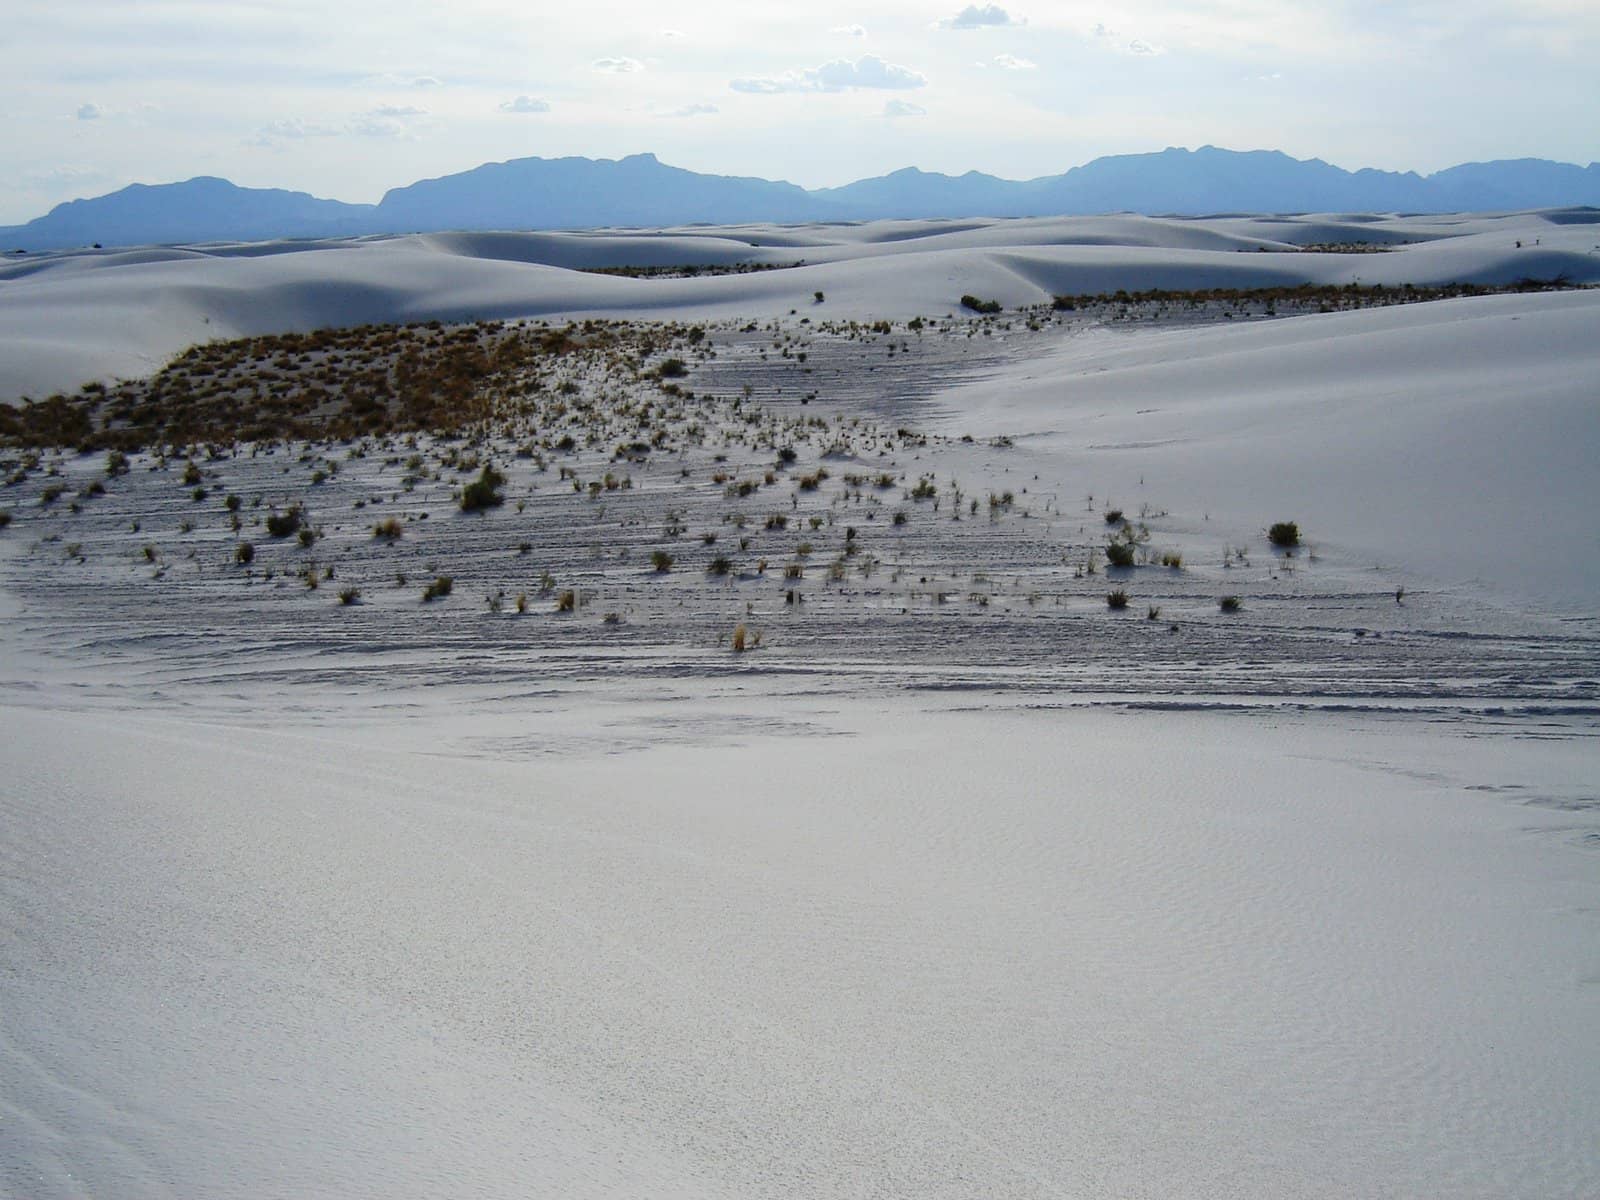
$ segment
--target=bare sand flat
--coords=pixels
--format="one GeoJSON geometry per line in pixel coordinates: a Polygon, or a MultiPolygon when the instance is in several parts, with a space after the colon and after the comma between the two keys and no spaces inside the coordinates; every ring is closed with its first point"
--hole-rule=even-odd
{"type": "Polygon", "coordinates": [[[245,421],[302,433],[79,452],[74,444],[0,450],[0,929],[0,1193],[19,1196],[1319,1196],[1586,1197],[1600,1168],[1600,796],[1600,593],[1596,533],[1600,293],[1577,289],[1338,307],[1327,292],[1050,302],[1105,290],[1592,281],[1594,228],[1520,216],[922,223],[575,235],[445,235],[341,245],[195,248],[8,264],[0,301],[7,387],[71,373],[143,378],[75,401],[128,437],[181,408],[192,431],[245,421]],[[424,372],[455,349],[510,363],[447,429],[402,418],[457,377],[424,372]],[[195,340],[385,321],[491,317],[507,322],[219,346],[156,372],[195,340]],[[779,269],[686,277],[597,275],[578,268],[748,264],[755,255],[779,269]],[[337,437],[302,432],[355,407],[379,375],[397,390],[337,437]],[[992,316],[962,311],[961,294],[1001,304],[992,316]]]}

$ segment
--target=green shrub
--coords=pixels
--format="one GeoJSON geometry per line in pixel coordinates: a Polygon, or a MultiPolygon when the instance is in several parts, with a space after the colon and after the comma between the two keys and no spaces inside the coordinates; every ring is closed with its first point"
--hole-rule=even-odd
{"type": "Polygon", "coordinates": [[[559,593],[556,603],[556,612],[562,613],[575,611],[577,598],[574,589],[566,589],[559,593]]]}
{"type": "Polygon", "coordinates": [[[1131,543],[1123,541],[1112,541],[1105,547],[1106,557],[1111,567],[1133,567],[1135,559],[1135,548],[1131,543]]]}
{"type": "Polygon", "coordinates": [[[275,538],[285,538],[295,533],[301,528],[302,512],[297,504],[280,513],[274,512],[267,516],[265,523],[268,534],[275,538]]]}
{"type": "Polygon", "coordinates": [[[664,573],[670,570],[674,562],[673,555],[663,550],[657,549],[651,553],[651,563],[654,570],[659,573],[664,573]]]}
{"type": "Polygon", "coordinates": [[[710,574],[718,576],[726,576],[732,571],[732,561],[727,556],[717,556],[712,560],[707,569],[710,574]]]}
{"type": "Polygon", "coordinates": [[[1222,612],[1227,613],[1235,613],[1241,610],[1242,606],[1242,602],[1240,597],[1236,595],[1230,595],[1219,598],[1219,607],[1222,612]]]}
{"type": "Polygon", "coordinates": [[[479,478],[465,487],[460,500],[461,511],[476,511],[502,504],[503,498],[498,489],[505,483],[504,477],[487,464],[481,470],[479,478]]]}
{"type": "Polygon", "coordinates": [[[237,563],[247,565],[254,561],[255,554],[255,548],[250,542],[242,542],[237,545],[234,556],[237,563]]]}
{"type": "Polygon", "coordinates": [[[1300,532],[1296,522],[1279,522],[1272,525],[1268,531],[1269,541],[1275,546],[1282,548],[1291,548],[1300,544],[1300,532]]]}
{"type": "Polygon", "coordinates": [[[403,526],[397,518],[389,517],[373,526],[373,534],[374,538],[392,541],[399,538],[403,535],[403,526]]]}
{"type": "Polygon", "coordinates": [[[681,358],[672,357],[663,361],[658,370],[660,378],[678,378],[687,375],[687,366],[681,358]]]}
{"type": "Polygon", "coordinates": [[[1002,311],[1002,307],[998,301],[992,300],[982,300],[970,294],[964,294],[961,298],[960,302],[962,306],[974,312],[982,314],[996,314],[1002,311]]]}
{"type": "Polygon", "coordinates": [[[453,579],[446,575],[439,575],[423,591],[422,598],[425,603],[435,599],[449,596],[453,588],[453,579]]]}
{"type": "Polygon", "coordinates": [[[1122,589],[1116,589],[1108,594],[1106,599],[1109,608],[1116,610],[1127,609],[1129,602],[1128,593],[1122,589]]]}
{"type": "Polygon", "coordinates": [[[346,606],[353,605],[360,599],[360,592],[358,588],[354,586],[349,586],[339,591],[339,597],[341,604],[346,606]]]}

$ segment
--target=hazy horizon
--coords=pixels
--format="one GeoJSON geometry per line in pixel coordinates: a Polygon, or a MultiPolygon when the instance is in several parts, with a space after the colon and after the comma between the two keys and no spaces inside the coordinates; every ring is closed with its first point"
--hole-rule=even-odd
{"type": "Polygon", "coordinates": [[[1533,156],[1583,164],[1600,157],[1586,114],[1600,105],[1600,87],[1587,67],[1600,47],[1600,15],[1557,0],[1540,0],[1510,15],[1484,3],[1450,7],[1327,5],[1291,14],[1233,3],[1119,6],[865,2],[752,10],[722,3],[652,7],[616,0],[548,13],[488,0],[454,6],[447,21],[424,9],[394,11],[359,0],[335,15],[301,0],[262,6],[177,0],[153,10],[94,2],[52,7],[26,0],[10,34],[13,68],[0,94],[9,119],[2,143],[13,170],[0,188],[0,224],[26,221],[69,199],[103,194],[129,184],[218,175],[244,186],[286,188],[351,202],[375,202],[389,186],[526,156],[616,158],[646,151],[687,170],[785,180],[807,188],[835,186],[905,167],[1022,179],[1059,173],[1107,154],[1145,153],[1172,146],[1271,149],[1340,166],[1430,173],[1461,162],[1533,156]],[[1516,85],[1485,89],[1485,77],[1516,85]]]}

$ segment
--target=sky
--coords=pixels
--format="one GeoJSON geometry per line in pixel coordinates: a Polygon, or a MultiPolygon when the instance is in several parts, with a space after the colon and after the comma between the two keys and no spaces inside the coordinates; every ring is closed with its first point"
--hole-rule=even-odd
{"type": "Polygon", "coordinates": [[[950,3],[898,0],[811,3],[483,0],[9,0],[0,30],[0,223],[21,223],[64,201],[125,186],[218,174],[242,185],[285,187],[346,201],[375,202],[389,187],[527,155],[615,158],[648,150],[674,166],[827,187],[905,167],[1028,178],[1058,173],[1102,155],[1207,145],[1282,151],[1343,166],[1429,172],[1464,161],[1536,156],[1586,164],[1600,156],[1600,3],[1590,0],[1407,2],[1280,0],[950,3]]]}

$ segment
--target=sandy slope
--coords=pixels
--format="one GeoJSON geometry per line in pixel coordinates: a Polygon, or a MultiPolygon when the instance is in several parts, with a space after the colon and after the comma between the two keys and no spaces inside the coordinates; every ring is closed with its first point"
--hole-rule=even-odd
{"type": "Polygon", "coordinates": [[[1023,359],[1003,373],[938,396],[946,431],[1023,435],[1032,467],[1064,489],[1171,509],[1192,535],[1240,539],[1274,519],[1297,519],[1312,540],[1352,561],[1515,596],[1525,603],[1585,610],[1600,597],[1600,533],[1590,520],[1600,483],[1600,292],[1485,298],[1169,332],[1101,330],[1070,340],[1045,359],[1023,359]]]}
{"type": "MultiPolygon", "coordinates": [[[[1593,1192],[1600,1111],[1600,806],[1596,806],[1598,295],[1535,294],[1237,323],[1071,324],[844,336],[784,322],[805,363],[737,325],[752,316],[940,313],[963,290],[1023,304],[1080,281],[1514,278],[1529,263],[1581,273],[1594,228],[1512,218],[937,223],[634,235],[474,235],[41,259],[0,281],[0,366],[12,379],[140,362],[211,332],[417,316],[570,311],[730,317],[691,355],[688,386],[822,424],[785,428],[801,459],[742,502],[712,472],[759,479],[775,450],[738,423],[640,462],[616,463],[617,430],[544,463],[493,440],[478,448],[505,468],[508,504],[486,515],[455,511],[455,444],[257,448],[202,458],[204,500],[151,454],[109,479],[102,458],[49,453],[0,494],[0,896],[0,1196],[53,1196],[1144,1197],[1428,1195],[1573,1200],[1593,1192]],[[1107,535],[1107,501],[1147,514],[1154,547],[1182,549],[1185,566],[1127,568],[1133,611],[1107,611],[1108,577],[1077,569],[1107,535]],[[741,238],[802,271],[654,282],[574,274],[572,264],[739,256],[741,238]],[[1375,226],[1414,244],[1386,255],[1296,255],[1285,247],[1375,226]],[[303,500],[324,535],[312,548],[264,537],[261,513],[303,500]],[[1273,556],[1260,527],[1298,518],[1317,555],[1273,556]],[[627,470],[633,488],[586,497],[555,474],[627,470]],[[879,568],[825,578],[849,524],[879,568]],[[593,599],[564,617],[535,582],[542,570],[593,599]],[[819,488],[797,489],[858,415],[852,445],[819,488]],[[956,481],[973,501],[1014,489],[1013,502],[952,522],[956,481]],[[727,632],[747,618],[770,635],[759,653],[732,656],[727,632]],[[819,543],[804,581],[778,578],[802,537],[819,543]],[[528,589],[538,611],[491,610],[484,596],[528,589]],[[424,605],[418,584],[443,571],[456,595],[424,605]],[[940,508],[905,491],[923,473],[937,477],[940,508]],[[893,474],[888,488],[846,487],[850,470],[893,474]],[[312,559],[339,572],[317,591],[300,582],[312,559]],[[378,515],[406,521],[393,545],[372,537],[378,515]],[[738,570],[713,580],[705,564],[737,547],[738,570]],[[668,543],[681,561],[665,576],[644,565],[668,543]],[[243,529],[228,529],[223,495],[244,496],[243,529]],[[260,544],[251,570],[233,561],[240,537],[260,544]]],[[[580,395],[660,397],[651,380],[596,369],[580,395]]]]}
{"type": "MultiPolygon", "coordinates": [[[[1594,1047],[1597,879],[1585,743],[1481,736],[1487,729],[1145,714],[950,714],[836,701],[808,714],[824,737],[772,738],[735,723],[739,745],[527,758],[529,709],[464,724],[441,711],[372,729],[252,729],[7,708],[4,907],[9,914],[0,1055],[8,1081],[0,1184],[10,1195],[419,1195],[972,1196],[1581,1196],[1591,1182],[1600,1086],[1594,1047]]],[[[727,694],[605,711],[707,741],[740,712],[800,714],[791,701],[727,694]]]]}
{"type": "Polygon", "coordinates": [[[1324,218],[1179,220],[1121,217],[677,230],[657,235],[590,233],[466,234],[33,256],[0,265],[0,399],[71,389],[91,378],[139,377],[196,341],[335,324],[525,316],[609,315],[750,318],[782,315],[825,292],[828,316],[874,319],[944,314],[969,291],[1014,306],[1047,302],[1053,294],[1133,289],[1326,283],[1507,283],[1526,277],[1600,281],[1600,235],[1592,224],[1558,224],[1537,213],[1492,217],[1342,221],[1324,218]],[[789,263],[804,259],[802,270],[671,280],[616,279],[576,273],[579,266],[746,262],[789,263]],[[1357,237],[1414,242],[1385,255],[1298,253],[1297,244],[1357,237]]]}

